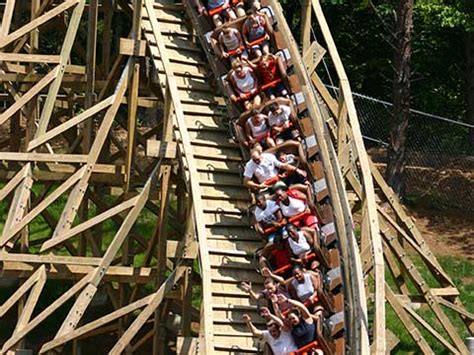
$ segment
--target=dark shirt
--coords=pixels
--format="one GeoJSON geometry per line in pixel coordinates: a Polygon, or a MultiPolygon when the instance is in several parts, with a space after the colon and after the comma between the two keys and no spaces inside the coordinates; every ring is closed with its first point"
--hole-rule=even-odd
{"type": "Polygon", "coordinates": [[[298,348],[300,348],[311,342],[315,339],[315,323],[309,324],[304,320],[302,319],[299,324],[293,327],[291,332],[294,340],[298,348]]]}

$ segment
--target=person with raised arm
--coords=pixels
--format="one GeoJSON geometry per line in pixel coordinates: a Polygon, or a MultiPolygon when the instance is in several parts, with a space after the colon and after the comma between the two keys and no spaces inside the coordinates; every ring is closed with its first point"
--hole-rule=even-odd
{"type": "Polygon", "coordinates": [[[315,340],[316,336],[316,326],[314,318],[318,319],[318,316],[313,316],[304,304],[296,300],[288,298],[284,295],[278,295],[276,304],[274,301],[275,314],[282,319],[285,324],[290,330],[297,347],[300,348],[315,340]],[[279,306],[279,305],[288,303],[292,305],[292,307],[287,313],[284,317],[279,306]]]}
{"type": "Polygon", "coordinates": [[[270,313],[268,315],[271,320],[267,325],[267,330],[259,330],[252,322],[250,315],[245,314],[241,317],[251,332],[253,336],[264,340],[268,344],[275,355],[289,355],[298,349],[291,334],[281,319],[270,313]]]}
{"type": "MultiPolygon", "coordinates": [[[[271,303],[271,299],[272,295],[283,295],[287,297],[290,296],[283,282],[279,282],[270,277],[265,277],[264,284],[264,289],[257,293],[252,290],[252,283],[244,281],[240,283],[240,288],[245,292],[249,294],[250,298],[257,302],[264,300],[269,306],[271,303]]],[[[280,309],[287,309],[292,306],[289,304],[282,304],[280,309]]]]}

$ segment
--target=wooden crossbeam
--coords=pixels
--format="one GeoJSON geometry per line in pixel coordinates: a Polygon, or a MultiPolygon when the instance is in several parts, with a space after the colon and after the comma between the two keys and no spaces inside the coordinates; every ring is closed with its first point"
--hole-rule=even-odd
{"type": "Polygon", "coordinates": [[[34,208],[23,218],[15,224],[8,230],[4,230],[0,239],[0,246],[4,246],[8,242],[30,222],[36,217],[45,209],[49,206],[75,183],[76,183],[85,172],[86,166],[80,169],[53,192],[49,195],[41,202],[34,208]]]}
{"type": "MultiPolygon", "coordinates": [[[[71,7],[77,4],[81,0],[68,0],[55,7],[51,10],[40,16],[36,18],[32,21],[13,32],[0,39],[0,48],[3,48],[17,39],[37,28],[71,7]]],[[[3,25],[2,30],[3,32],[3,25]]]]}
{"type": "Polygon", "coordinates": [[[59,66],[57,66],[52,70],[39,81],[18,100],[5,111],[0,114],[0,125],[2,124],[11,117],[35,96],[56,78],[59,72],[59,66]]]}
{"type": "MultiPolygon", "coordinates": [[[[50,86],[39,120],[38,128],[35,134],[35,139],[46,132],[54,107],[54,104],[60,88],[65,71],[65,68],[70,56],[71,50],[73,46],[85,5],[85,0],[70,0],[54,8],[56,9],[70,2],[77,5],[74,9],[70,20],[60,54],[59,72],[50,86]]],[[[42,16],[34,20],[29,24],[41,18],[42,16]]]]}
{"type": "Polygon", "coordinates": [[[57,226],[53,233],[52,237],[53,239],[58,237],[63,233],[67,232],[71,228],[72,223],[85,194],[89,180],[91,176],[93,167],[96,163],[103,146],[106,140],[116,114],[120,106],[120,100],[124,97],[127,87],[130,73],[129,62],[123,71],[121,80],[119,82],[113,103],[108,109],[105,114],[89,153],[87,157],[87,161],[86,170],[72,190],[69,196],[60,218],[57,226]]]}
{"type": "Polygon", "coordinates": [[[45,271],[45,267],[42,266],[34,273],[17,289],[13,295],[9,297],[5,303],[0,306],[0,318],[4,316],[9,309],[14,305],[25,295],[27,291],[35,285],[40,279],[45,271]]]}
{"type": "Polygon", "coordinates": [[[9,152],[2,152],[0,156],[0,160],[7,161],[30,162],[43,162],[66,163],[71,163],[75,164],[80,163],[86,163],[88,159],[88,155],[76,154],[59,154],[37,153],[31,153],[9,152]]]}
{"type": "Polygon", "coordinates": [[[121,354],[130,343],[133,338],[151,316],[155,310],[161,303],[165,294],[169,292],[188,268],[184,266],[178,266],[171,274],[168,278],[160,287],[148,304],[117,342],[109,354],[121,354]]]}
{"type": "Polygon", "coordinates": [[[99,266],[90,274],[90,280],[84,289],[77,298],[74,304],[56,335],[57,338],[74,330],[92,299],[97,290],[97,288],[104,275],[110,266],[113,259],[121,247],[123,242],[134,224],[145,204],[149,196],[152,182],[159,168],[161,160],[155,168],[142,190],[136,203],[125,218],[123,223],[113,238],[106,251],[99,266]]]}
{"type": "Polygon", "coordinates": [[[88,274],[79,281],[74,284],[69,290],[64,293],[57,299],[47,307],[23,328],[17,332],[12,335],[4,344],[1,351],[3,354],[9,350],[16,344],[26,335],[40,324],[66,302],[70,299],[85,286],[90,279],[90,275],[88,274]]]}
{"type": "Polygon", "coordinates": [[[50,239],[43,244],[41,248],[40,252],[44,252],[82,232],[89,229],[98,224],[122,212],[127,210],[136,204],[139,200],[139,196],[137,196],[127,200],[112,208],[76,226],[60,236],[54,239],[50,239]]]}
{"type": "Polygon", "coordinates": [[[28,149],[30,151],[34,149],[67,130],[76,126],[87,119],[95,115],[104,109],[110,106],[116,99],[115,95],[113,95],[100,102],[60,125],[50,130],[29,142],[28,149]]]}
{"type": "Polygon", "coordinates": [[[14,53],[6,53],[0,52],[0,61],[21,62],[35,63],[39,63],[58,64],[60,61],[60,55],[48,55],[36,54],[14,53]]]}

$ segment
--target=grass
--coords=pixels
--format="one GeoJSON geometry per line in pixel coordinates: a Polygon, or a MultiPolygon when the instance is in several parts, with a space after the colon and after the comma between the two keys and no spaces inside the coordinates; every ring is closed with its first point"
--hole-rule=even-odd
{"type": "MultiPolygon", "coordinates": [[[[438,260],[446,273],[451,276],[453,281],[460,293],[460,298],[468,312],[474,313],[474,263],[464,258],[451,256],[439,256],[438,260]]],[[[420,351],[392,308],[387,304],[386,311],[387,327],[401,340],[392,353],[397,354],[418,354],[420,351]]],[[[435,329],[448,339],[448,335],[444,331],[437,320],[436,316],[427,305],[422,305],[420,309],[416,311],[420,315],[435,329]]],[[[441,306],[454,326],[460,331],[460,335],[463,340],[469,336],[469,332],[460,317],[453,311],[447,309],[441,306]]],[[[425,338],[436,354],[449,354],[450,352],[445,348],[427,331],[423,328],[419,327],[421,333],[425,338]]],[[[435,284],[434,278],[431,273],[424,265],[421,259],[416,257],[412,259],[429,286],[434,287],[440,287],[435,284]]],[[[387,281],[392,288],[395,289],[395,284],[393,278],[387,276],[387,281]]],[[[411,292],[415,291],[415,287],[413,283],[408,283],[408,287],[411,292]]]]}

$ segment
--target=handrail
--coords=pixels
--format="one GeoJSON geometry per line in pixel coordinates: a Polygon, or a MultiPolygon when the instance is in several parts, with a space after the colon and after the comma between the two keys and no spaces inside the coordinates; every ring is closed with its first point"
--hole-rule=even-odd
{"type": "Polygon", "coordinates": [[[199,181],[199,177],[196,164],[191,150],[191,141],[186,126],[184,115],[184,111],[179,100],[179,94],[176,81],[166,51],[165,44],[155,12],[153,4],[153,0],[145,0],[145,7],[148,14],[156,44],[163,66],[166,77],[167,88],[170,92],[169,99],[174,107],[175,117],[179,133],[182,143],[182,157],[186,166],[187,166],[190,177],[188,181],[190,189],[190,194],[193,207],[194,215],[195,230],[198,241],[200,260],[202,284],[202,298],[201,309],[202,313],[201,322],[201,329],[200,333],[202,350],[205,354],[211,354],[213,351],[213,336],[212,329],[213,321],[212,306],[211,270],[208,250],[206,241],[205,220],[202,207],[203,205],[200,193],[199,181]]]}
{"type": "Polygon", "coordinates": [[[385,340],[385,289],[383,285],[385,281],[384,270],[384,264],[382,242],[379,229],[377,210],[374,188],[371,171],[360,128],[356,110],[349,82],[328,25],[322,10],[321,5],[319,0],[311,0],[313,9],[328,50],[340,82],[341,92],[352,132],[352,137],[359,161],[363,191],[365,199],[365,205],[367,213],[365,217],[367,222],[368,233],[372,248],[374,262],[375,296],[374,344],[375,344],[374,352],[378,354],[384,354],[386,349],[385,340]]]}

